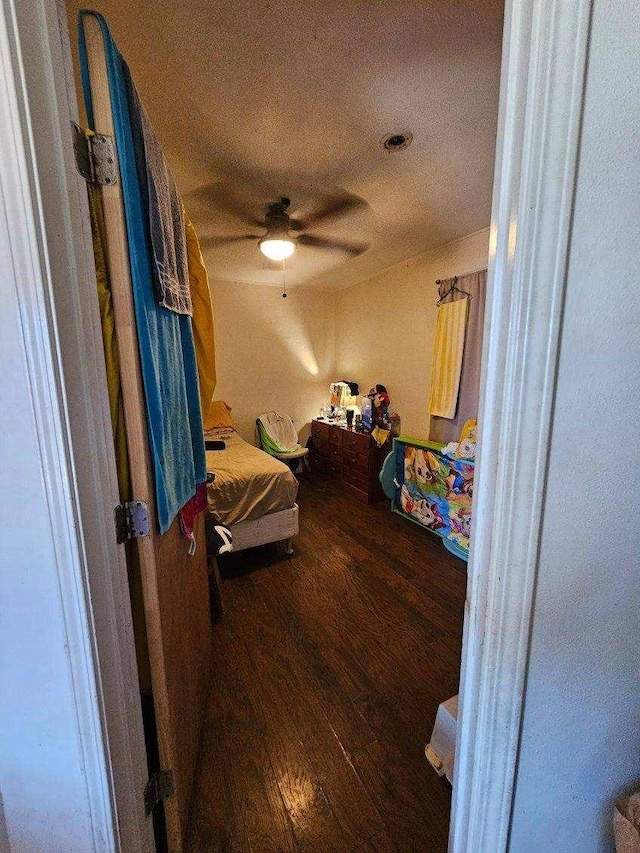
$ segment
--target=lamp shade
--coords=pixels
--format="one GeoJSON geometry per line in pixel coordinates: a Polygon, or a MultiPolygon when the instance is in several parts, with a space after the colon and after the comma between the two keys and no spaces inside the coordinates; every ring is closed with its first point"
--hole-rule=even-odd
{"type": "Polygon", "coordinates": [[[283,261],[290,257],[294,252],[296,247],[293,240],[285,236],[273,236],[267,235],[259,241],[259,246],[262,253],[271,260],[276,261],[283,261]]]}

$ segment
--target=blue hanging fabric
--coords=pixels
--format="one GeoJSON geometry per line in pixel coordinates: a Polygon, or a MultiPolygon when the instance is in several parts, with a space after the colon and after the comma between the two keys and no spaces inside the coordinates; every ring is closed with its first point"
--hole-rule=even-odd
{"type": "Polygon", "coordinates": [[[148,432],[155,477],[157,515],[161,534],[165,533],[181,508],[195,495],[197,485],[206,481],[206,463],[194,341],[190,315],[176,313],[155,303],[152,247],[146,207],[147,188],[140,183],[127,91],[130,86],[129,69],[114,43],[105,20],[99,13],[83,9],[79,14],[79,46],[85,105],[90,127],[94,126],[89,70],[82,21],[85,16],[91,15],[99,22],[104,42],[116,143],[124,204],[139,350],[146,405],[148,432]]]}

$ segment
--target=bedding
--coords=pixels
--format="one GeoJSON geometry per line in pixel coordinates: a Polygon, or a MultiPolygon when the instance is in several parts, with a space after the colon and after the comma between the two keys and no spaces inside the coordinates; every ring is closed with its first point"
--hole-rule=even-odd
{"type": "Polygon", "coordinates": [[[233,428],[221,427],[209,430],[204,434],[207,440],[222,440],[226,442],[226,449],[222,451],[206,451],[207,470],[215,472],[215,481],[207,485],[209,510],[216,522],[227,526],[291,508],[296,502],[298,483],[288,466],[243,440],[233,428]]]}
{"type": "Polygon", "coordinates": [[[223,401],[214,401],[211,402],[207,412],[203,419],[205,435],[211,430],[217,428],[225,428],[223,427],[236,428],[231,415],[231,410],[227,403],[223,401]]]}

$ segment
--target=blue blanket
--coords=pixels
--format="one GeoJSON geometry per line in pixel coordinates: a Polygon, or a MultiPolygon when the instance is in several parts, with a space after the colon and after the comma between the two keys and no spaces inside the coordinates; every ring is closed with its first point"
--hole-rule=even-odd
{"type": "Polygon", "coordinates": [[[190,316],[177,314],[157,305],[154,296],[152,265],[153,257],[148,218],[143,207],[147,189],[140,186],[127,92],[129,71],[112,38],[104,18],[98,13],[83,9],[79,16],[79,41],[85,105],[90,126],[94,124],[87,58],[82,23],[83,15],[93,15],[100,24],[105,48],[119,166],[123,193],[139,349],[146,403],[149,438],[155,476],[157,514],[161,534],[166,532],[178,512],[195,494],[197,485],[206,481],[206,465],[194,343],[190,316]]]}

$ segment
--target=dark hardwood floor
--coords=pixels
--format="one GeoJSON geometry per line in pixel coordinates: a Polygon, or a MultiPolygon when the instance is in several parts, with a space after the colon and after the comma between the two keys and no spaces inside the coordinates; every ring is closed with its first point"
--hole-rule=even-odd
{"type": "Polygon", "coordinates": [[[451,787],[436,776],[424,756],[438,704],[458,691],[466,565],[448,553],[436,537],[391,513],[386,502],[368,508],[325,481],[316,478],[300,487],[300,531],[294,557],[285,559],[275,545],[231,555],[220,561],[226,611],[224,621],[214,627],[214,668],[200,763],[194,794],[190,850],[243,853],[342,853],[406,853],[446,851],[451,787]]]}

